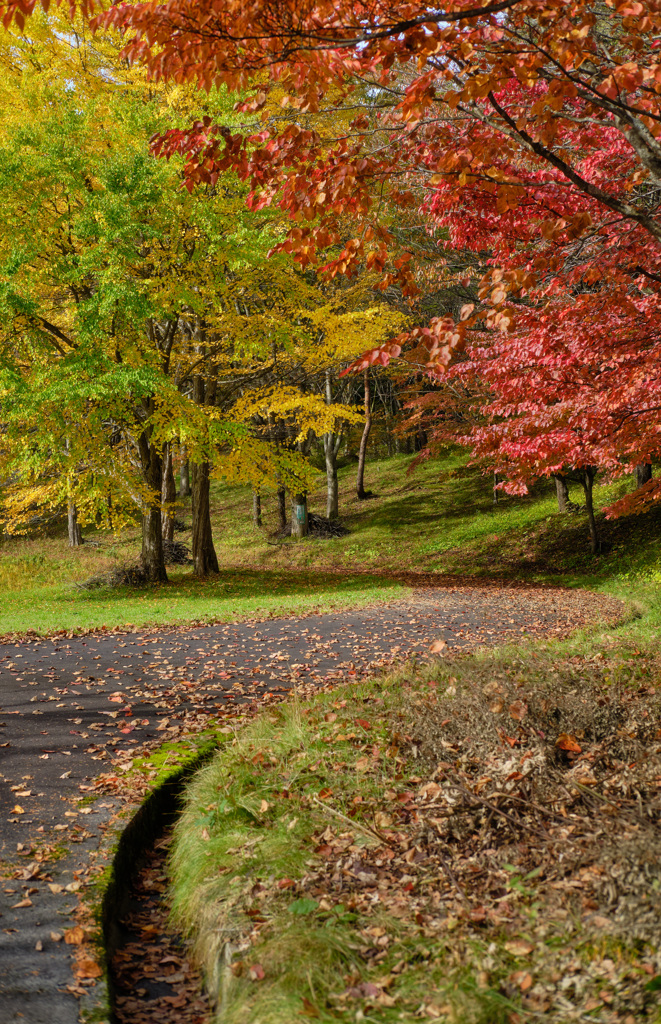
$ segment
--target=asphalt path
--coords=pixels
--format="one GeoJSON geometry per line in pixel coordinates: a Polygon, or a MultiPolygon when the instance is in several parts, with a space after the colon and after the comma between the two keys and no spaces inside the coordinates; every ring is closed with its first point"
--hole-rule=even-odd
{"type": "Polygon", "coordinates": [[[199,729],[207,720],[272,692],[277,697],[296,685],[308,685],[331,678],[355,678],[410,657],[429,658],[432,642],[445,641],[447,653],[529,637],[557,636],[596,617],[609,617],[615,609],[607,600],[583,593],[557,590],[458,587],[416,591],[409,600],[362,610],[296,618],[123,633],[113,632],[30,640],[0,645],[0,862],[4,870],[0,898],[0,1024],[78,1024],[80,984],[71,973],[72,947],[57,938],[73,925],[79,892],[117,801],[107,796],[81,808],[80,796],[94,791],[93,780],[129,758],[131,751],[161,740],[191,722],[199,729]]]}

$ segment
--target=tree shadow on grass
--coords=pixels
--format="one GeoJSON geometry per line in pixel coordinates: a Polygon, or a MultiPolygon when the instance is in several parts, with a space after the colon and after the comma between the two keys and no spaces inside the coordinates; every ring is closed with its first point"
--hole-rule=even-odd
{"type": "Polygon", "coordinates": [[[92,591],[82,592],[89,603],[107,603],[109,595],[120,601],[123,597],[132,598],[144,594],[155,600],[169,600],[198,598],[217,599],[266,599],[275,597],[320,596],[339,596],[372,591],[379,587],[395,587],[397,581],[387,575],[350,572],[330,572],[296,569],[263,570],[254,568],[222,569],[220,573],[200,579],[191,574],[179,575],[167,584],[136,588],[119,587],[112,590],[105,588],[92,591]]]}
{"type": "Polygon", "coordinates": [[[490,536],[469,547],[451,549],[438,556],[437,566],[440,570],[502,578],[532,579],[542,577],[564,576],[587,577],[596,581],[620,578],[627,572],[635,574],[650,568],[657,561],[661,548],[661,508],[642,515],[609,520],[602,513],[596,516],[602,551],[596,556],[590,552],[587,515],[583,510],[575,514],[559,514],[519,532],[501,536],[490,536]]]}

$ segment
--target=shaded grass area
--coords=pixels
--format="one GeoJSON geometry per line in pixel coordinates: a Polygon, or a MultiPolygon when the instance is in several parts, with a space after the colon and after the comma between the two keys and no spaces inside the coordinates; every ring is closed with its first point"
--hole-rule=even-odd
{"type": "Polygon", "coordinates": [[[641,594],[642,615],[619,626],[586,631],[568,640],[479,652],[320,693],[304,703],[295,697],[261,715],[192,782],[176,833],[171,863],[173,919],[191,935],[225,1024],[280,1024],[305,1017],[330,1022],[431,1019],[456,1024],[510,1024],[534,1018],[558,1023],[573,1019],[628,1023],[661,1021],[661,925],[659,673],[658,596],[652,609],[641,594]]]}
{"type": "MultiPolygon", "coordinates": [[[[264,527],[256,529],[251,520],[252,498],[249,488],[213,483],[212,518],[221,574],[197,581],[188,567],[169,567],[170,584],[141,590],[123,589],[77,592],[73,583],[137,560],[141,540],[136,526],[115,537],[86,529],[89,544],[71,551],[63,527],[50,536],[0,537],[0,587],[6,598],[0,607],[0,633],[192,622],[307,612],[319,608],[355,607],[393,598],[401,584],[388,576],[405,570],[437,576],[486,577],[579,585],[619,592],[643,573],[655,583],[661,563],[661,512],[610,522],[599,516],[606,551],[595,559],[589,553],[586,513],[558,514],[553,484],[544,483],[526,497],[501,496],[494,506],[491,481],[467,466],[465,452],[451,452],[408,473],[411,456],[398,456],[368,464],[368,484],[375,496],[364,502],[355,498],[355,465],[349,461],[340,471],[340,511],[350,534],[337,538],[276,541],[277,519],[275,494],[263,494],[264,527]]],[[[632,486],[631,480],[595,488],[595,507],[605,506],[632,486]]],[[[309,497],[310,510],[325,514],[325,492],[321,475],[318,489],[309,497]]],[[[188,502],[182,502],[181,515],[190,522],[188,502]]],[[[580,488],[573,489],[572,499],[582,503],[580,488]]],[[[176,538],[190,544],[189,529],[176,538]]]]}
{"type": "Polygon", "coordinates": [[[151,588],[79,591],[65,585],[35,586],[15,592],[0,610],[0,634],[30,630],[42,633],[60,629],[70,631],[103,627],[137,627],[148,624],[170,624],[201,623],[267,617],[271,615],[301,615],[315,611],[348,608],[394,599],[406,593],[407,589],[393,580],[354,573],[334,574],[300,570],[289,571],[245,568],[241,570],[226,570],[206,580],[198,580],[187,571],[171,570],[169,584],[151,588]]]}

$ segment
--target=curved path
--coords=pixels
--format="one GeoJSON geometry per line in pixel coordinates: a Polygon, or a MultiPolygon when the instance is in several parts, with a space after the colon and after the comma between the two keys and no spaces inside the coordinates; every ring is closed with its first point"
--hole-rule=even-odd
{"type": "Polygon", "coordinates": [[[591,619],[613,617],[614,602],[581,592],[472,586],[415,591],[409,600],[364,610],[277,620],[128,633],[100,633],[71,638],[64,636],[0,645],[0,857],[3,881],[0,891],[0,1021],[4,1024],[76,1024],[82,983],[72,980],[71,948],[56,937],[73,924],[77,895],[116,803],[110,798],[98,799],[93,806],[78,806],[94,777],[129,759],[132,750],[162,739],[239,704],[333,676],[354,677],[412,655],[428,656],[431,643],[443,639],[449,652],[529,636],[556,636],[591,619]]]}

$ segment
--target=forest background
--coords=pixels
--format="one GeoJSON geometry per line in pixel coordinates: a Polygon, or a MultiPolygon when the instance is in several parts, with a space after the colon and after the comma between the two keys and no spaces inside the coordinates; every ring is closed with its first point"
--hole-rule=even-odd
{"type": "MultiPolygon", "coordinates": [[[[377,506],[364,482],[368,445],[381,456],[408,451],[411,482],[455,471],[458,446],[488,483],[494,513],[529,503],[544,479],[556,487],[559,512],[586,516],[594,570],[613,548],[593,500],[596,481],[607,489],[606,516],[648,515],[661,494],[651,466],[658,457],[656,134],[659,118],[653,5],[595,12],[583,3],[545,11],[517,2],[482,10],[459,2],[441,15],[403,20],[398,9],[349,3],[313,47],[322,13],[303,10],[294,25],[281,7],[232,6],[202,33],[203,6],[163,5],[153,16],[140,7],[47,12],[31,3],[9,4],[4,18],[1,195],[6,218],[2,242],[2,468],[5,551],[17,551],[15,537],[55,528],[66,514],[69,546],[141,526],[140,557],[95,583],[167,583],[166,561],[184,561],[189,552],[174,537],[190,498],[190,554],[194,577],[207,581],[220,570],[211,514],[218,486],[249,486],[253,526],[263,529],[262,502],[275,505],[270,547],[319,531],[341,548],[338,471],[357,458],[355,490],[366,523],[377,506]],[[325,509],[308,519],[308,496],[318,489],[319,472],[325,473],[325,509]],[[250,23],[263,29],[240,54],[232,40],[250,23]],[[583,511],[567,500],[572,482],[584,495],[583,511]]],[[[476,482],[474,513],[485,503],[476,482]]],[[[255,551],[269,545],[253,533],[255,551]]]]}

